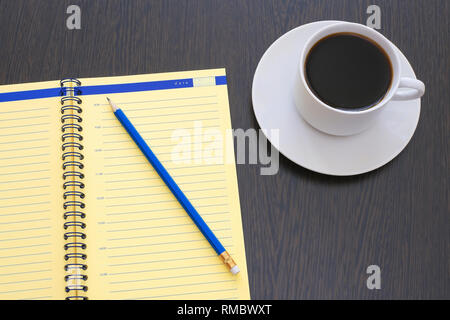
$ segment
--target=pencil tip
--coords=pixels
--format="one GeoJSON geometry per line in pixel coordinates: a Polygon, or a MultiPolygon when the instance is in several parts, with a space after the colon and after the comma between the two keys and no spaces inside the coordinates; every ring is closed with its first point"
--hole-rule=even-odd
{"type": "Polygon", "coordinates": [[[108,101],[110,105],[113,112],[114,112],[118,109],[117,105],[115,105],[107,96],[106,98],[108,101]]]}

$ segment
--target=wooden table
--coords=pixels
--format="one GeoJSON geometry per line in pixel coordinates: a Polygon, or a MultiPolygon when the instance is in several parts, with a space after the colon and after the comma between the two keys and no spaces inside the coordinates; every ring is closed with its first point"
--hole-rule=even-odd
{"type": "Polygon", "coordinates": [[[251,98],[252,77],[259,59],[270,44],[291,28],[314,21],[334,19],[365,23],[367,18],[366,9],[371,3],[381,7],[381,32],[394,42],[408,58],[419,78],[425,82],[428,90],[422,100],[422,113],[416,133],[408,146],[396,159],[374,172],[352,177],[332,177],[314,173],[298,166],[281,156],[279,174],[272,176],[260,176],[258,165],[237,165],[251,293],[253,299],[450,299],[449,157],[450,99],[449,74],[449,0],[372,1],[340,0],[289,1],[247,0],[200,0],[122,1],[0,0],[0,84],[52,80],[68,76],[93,77],[226,67],[233,128],[259,128],[252,111],[251,98]],[[73,2],[81,7],[81,30],[67,30],[66,25],[66,8],[73,2]],[[366,268],[373,263],[381,267],[381,290],[369,290],[366,286],[366,268]]]}

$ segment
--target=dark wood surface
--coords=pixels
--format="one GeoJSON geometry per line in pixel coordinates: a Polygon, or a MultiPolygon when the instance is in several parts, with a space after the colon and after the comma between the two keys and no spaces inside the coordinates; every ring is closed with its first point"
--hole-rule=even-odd
{"type": "Polygon", "coordinates": [[[8,84],[60,79],[65,76],[90,77],[122,75],[223,67],[227,68],[229,95],[233,128],[258,128],[251,106],[251,84],[256,65],[267,47],[282,34],[295,27],[312,21],[332,19],[366,23],[366,6],[377,3],[381,9],[382,32],[400,48],[410,61],[418,77],[426,83],[427,91],[422,100],[422,113],[416,133],[408,146],[396,159],[380,169],[360,176],[339,178],[316,174],[300,167],[281,156],[279,174],[272,176],[260,176],[258,165],[237,165],[251,296],[255,299],[446,299],[450,299],[449,148],[449,13],[450,2],[446,0],[373,1],[339,0],[284,1],[278,0],[164,0],[158,1],[82,0],[0,0],[0,84],[8,84]],[[70,31],[66,27],[66,9],[69,4],[79,4],[82,12],[82,29],[70,31]],[[366,286],[366,267],[374,263],[381,267],[381,290],[368,290],[366,286]]]}

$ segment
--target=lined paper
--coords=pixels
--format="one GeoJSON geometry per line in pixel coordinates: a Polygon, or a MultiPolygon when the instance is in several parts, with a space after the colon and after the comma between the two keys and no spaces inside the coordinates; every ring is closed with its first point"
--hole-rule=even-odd
{"type": "MultiPolygon", "coordinates": [[[[86,228],[88,290],[86,294],[90,299],[249,299],[249,293],[243,236],[232,141],[226,134],[231,125],[224,69],[121,77],[81,79],[84,89],[83,104],[84,168],[86,228]],[[212,248],[109,110],[104,95],[98,92],[104,90],[119,90],[109,96],[123,109],[163,164],[240,267],[239,276],[233,276],[222,263],[212,248]],[[139,82],[139,90],[132,92],[118,88],[116,84],[128,84],[127,88],[135,88],[139,82]],[[187,83],[172,84],[176,78],[187,83]],[[148,83],[163,80],[163,85],[148,83]],[[218,144],[214,137],[218,132],[220,137],[218,144]]],[[[0,98],[0,299],[65,299],[64,243],[61,153],[61,120],[58,81],[0,86],[0,93],[9,93],[0,98]]]]}
{"type": "MultiPolygon", "coordinates": [[[[0,299],[58,299],[64,296],[62,236],[61,197],[59,163],[59,114],[57,110],[58,98],[47,98],[24,101],[6,102],[0,103],[0,299]]],[[[55,82],[47,83],[7,86],[0,87],[0,92],[7,92],[25,90],[35,87],[38,89],[55,86],[55,82]]]]}
{"type": "Polygon", "coordinates": [[[87,239],[89,287],[89,297],[95,299],[249,299],[249,292],[237,186],[234,162],[224,163],[224,148],[215,143],[209,133],[220,133],[226,141],[225,131],[231,127],[226,85],[216,85],[213,77],[226,75],[224,69],[200,71],[97,79],[82,79],[83,85],[125,83],[193,78],[195,87],[175,89],[113,94],[107,95],[121,107],[180,187],[228,251],[235,259],[242,272],[234,277],[221,262],[217,255],[111,112],[104,95],[85,96],[83,103],[88,109],[85,126],[86,145],[86,175],[87,239]]]}

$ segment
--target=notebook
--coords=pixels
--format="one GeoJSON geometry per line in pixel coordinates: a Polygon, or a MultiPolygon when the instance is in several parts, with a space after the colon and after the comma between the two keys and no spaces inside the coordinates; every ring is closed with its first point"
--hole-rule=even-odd
{"type": "Polygon", "coordinates": [[[206,70],[113,77],[77,79],[0,86],[0,299],[250,299],[233,145],[225,69],[206,70]],[[108,108],[106,95],[120,106],[203,218],[238,264],[241,271],[237,276],[232,275],[108,108]]]}

